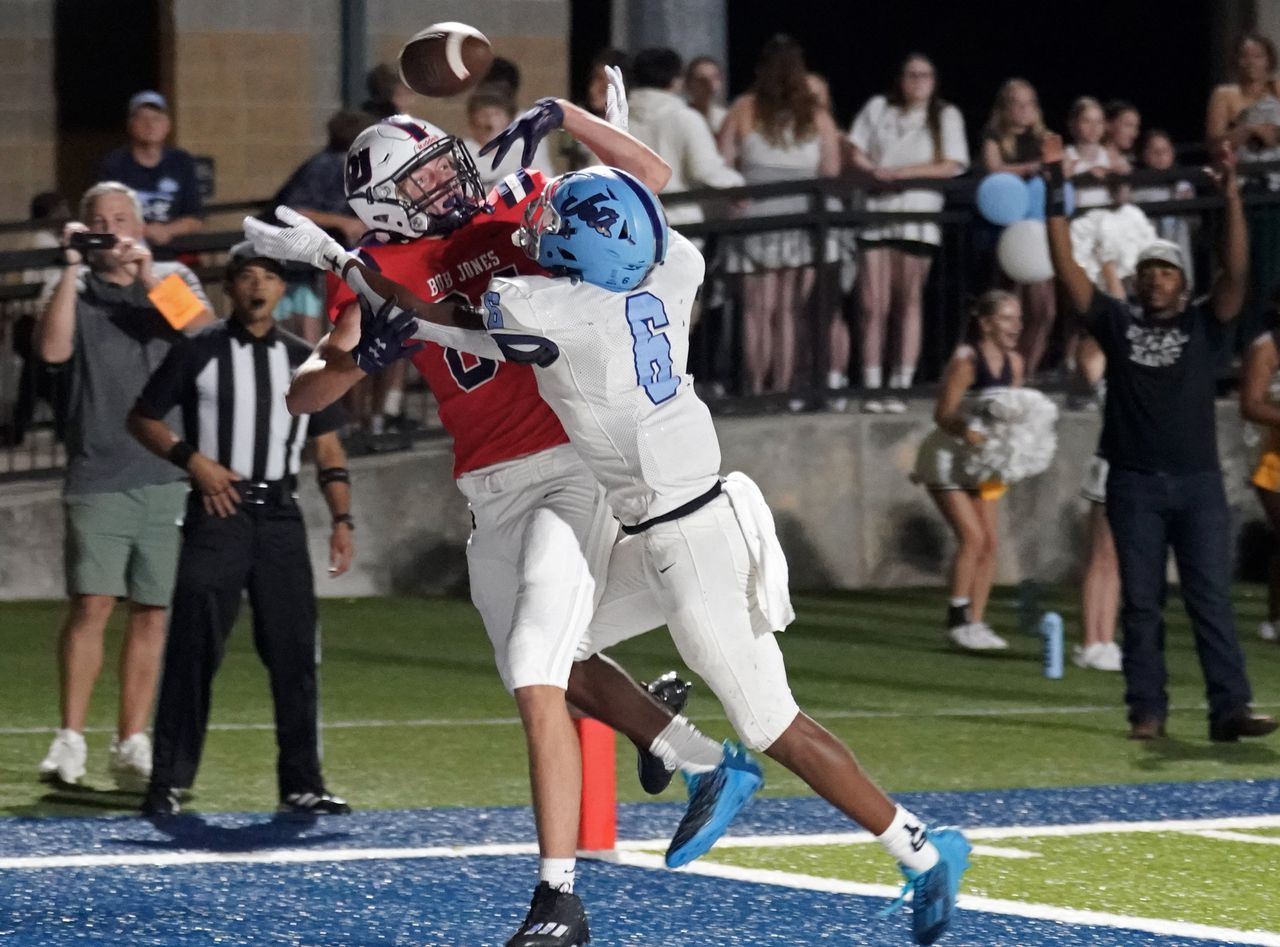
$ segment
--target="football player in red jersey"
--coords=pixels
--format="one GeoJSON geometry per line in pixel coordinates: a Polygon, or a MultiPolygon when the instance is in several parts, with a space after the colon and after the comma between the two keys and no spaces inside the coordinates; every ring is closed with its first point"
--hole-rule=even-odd
{"type": "MultiPolygon", "coordinates": [[[[503,682],[513,693],[526,726],[540,850],[540,880],[529,916],[510,942],[511,947],[566,947],[585,942],[588,927],[580,902],[572,892],[581,761],[565,698],[630,737],[649,758],[647,789],[678,767],[688,775],[711,772],[726,763],[725,750],[650,697],[616,666],[600,658],[572,663],[599,600],[617,528],[597,483],[581,463],[555,416],[538,394],[531,366],[480,359],[427,343],[411,355],[438,400],[441,421],[454,439],[454,474],[476,521],[467,551],[473,598],[490,636],[503,682]]],[[[506,178],[486,198],[470,158],[457,139],[409,116],[394,116],[363,132],[348,152],[347,187],[351,207],[369,225],[372,239],[356,252],[358,260],[412,289],[426,302],[451,300],[477,305],[492,276],[543,271],[511,240],[543,187],[541,173],[521,171],[506,178]]],[[[378,370],[410,346],[407,338],[361,336],[362,315],[352,292],[340,284],[331,295],[330,313],[336,325],[297,375],[289,394],[290,409],[301,413],[335,400],[367,374],[378,370]]],[[[503,152],[522,137],[528,152],[548,131],[561,126],[606,161],[627,169],[658,190],[671,171],[660,157],[625,132],[562,100],[547,99],[522,116],[494,142],[503,152]]],[[[316,265],[334,274],[347,256],[330,248],[317,253],[316,265]]],[[[621,608],[614,615],[594,615],[598,623],[629,620],[621,608]]],[[[246,224],[257,238],[275,228],[246,224]]]]}

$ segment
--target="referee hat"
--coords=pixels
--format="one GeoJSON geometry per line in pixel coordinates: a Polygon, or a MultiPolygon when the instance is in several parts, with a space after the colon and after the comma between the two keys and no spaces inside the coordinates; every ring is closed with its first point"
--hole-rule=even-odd
{"type": "Polygon", "coordinates": [[[234,279],[243,269],[250,265],[259,266],[279,276],[284,276],[284,266],[280,261],[256,253],[251,241],[245,240],[231,247],[229,253],[225,279],[229,281],[234,279]]]}

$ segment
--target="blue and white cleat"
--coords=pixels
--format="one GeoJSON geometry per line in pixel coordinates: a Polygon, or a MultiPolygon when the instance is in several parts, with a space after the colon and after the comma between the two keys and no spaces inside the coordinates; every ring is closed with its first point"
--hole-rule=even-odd
{"type": "Polygon", "coordinates": [[[725,741],[722,762],[715,770],[691,776],[683,774],[689,793],[688,807],[670,843],[665,860],[668,867],[675,868],[688,864],[710,850],[723,834],[731,822],[763,785],[762,770],[741,744],[725,741]]]}
{"type": "Polygon", "coordinates": [[[947,929],[952,917],[962,876],[969,866],[969,857],[972,847],[961,832],[953,827],[927,831],[927,836],[939,851],[940,861],[926,872],[914,872],[900,865],[907,880],[898,899],[882,912],[882,917],[897,911],[904,903],[908,893],[912,893],[912,925],[915,944],[930,945],[937,941],[947,929]]]}

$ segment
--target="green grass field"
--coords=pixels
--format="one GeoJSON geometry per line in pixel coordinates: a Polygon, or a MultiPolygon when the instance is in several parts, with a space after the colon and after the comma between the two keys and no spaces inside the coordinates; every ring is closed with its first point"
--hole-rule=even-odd
{"type": "MultiPolygon", "coordinates": [[[[992,621],[1014,644],[1009,654],[977,655],[952,651],[939,631],[942,595],[935,590],[797,595],[798,620],[782,637],[794,691],[802,706],[853,746],[866,766],[891,791],[1049,786],[1277,776],[1280,757],[1268,741],[1215,746],[1206,741],[1201,680],[1179,602],[1169,608],[1173,708],[1169,739],[1145,746],[1126,741],[1121,676],[1067,667],[1066,679],[1049,682],[1040,674],[1039,639],[1016,632],[1011,590],[999,591],[992,621]]],[[[512,703],[498,684],[486,639],[470,603],[446,598],[324,601],[322,687],[326,776],[332,788],[361,808],[527,804],[524,744],[512,703]]],[[[56,677],[52,648],[62,603],[0,604],[0,652],[5,655],[5,685],[0,690],[0,812],[12,815],[78,815],[131,810],[138,799],[110,791],[105,765],[116,700],[114,666],[120,636],[118,622],[109,631],[109,653],[91,713],[89,789],[51,791],[33,778],[57,720],[56,677]]],[[[274,746],[266,681],[243,618],[216,683],[212,730],[191,808],[204,811],[270,809],[274,804],[274,746]]],[[[1258,706],[1275,708],[1280,698],[1280,648],[1253,639],[1262,608],[1261,590],[1242,586],[1237,593],[1239,618],[1258,706]]],[[[656,632],[618,648],[614,655],[641,679],[680,665],[667,636],[656,632]]],[[[723,713],[705,688],[697,689],[690,715],[715,737],[729,736],[723,713]]],[[[630,744],[619,743],[620,799],[645,799],[632,777],[630,744]]],[[[793,776],[767,763],[767,794],[794,795],[808,792],[793,776]]],[[[1077,627],[1075,604],[1062,589],[1046,603],[1065,614],[1069,640],[1077,627]]]]}

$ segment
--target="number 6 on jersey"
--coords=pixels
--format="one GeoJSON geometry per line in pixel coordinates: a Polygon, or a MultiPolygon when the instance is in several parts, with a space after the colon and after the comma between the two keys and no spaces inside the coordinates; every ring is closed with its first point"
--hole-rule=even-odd
{"type": "Polygon", "coordinates": [[[664,333],[654,331],[667,327],[669,323],[663,302],[651,293],[643,292],[626,297],[626,315],[633,339],[633,351],[638,384],[644,388],[651,401],[656,405],[665,402],[676,394],[681,378],[672,374],[673,365],[670,342],[664,333]]]}

